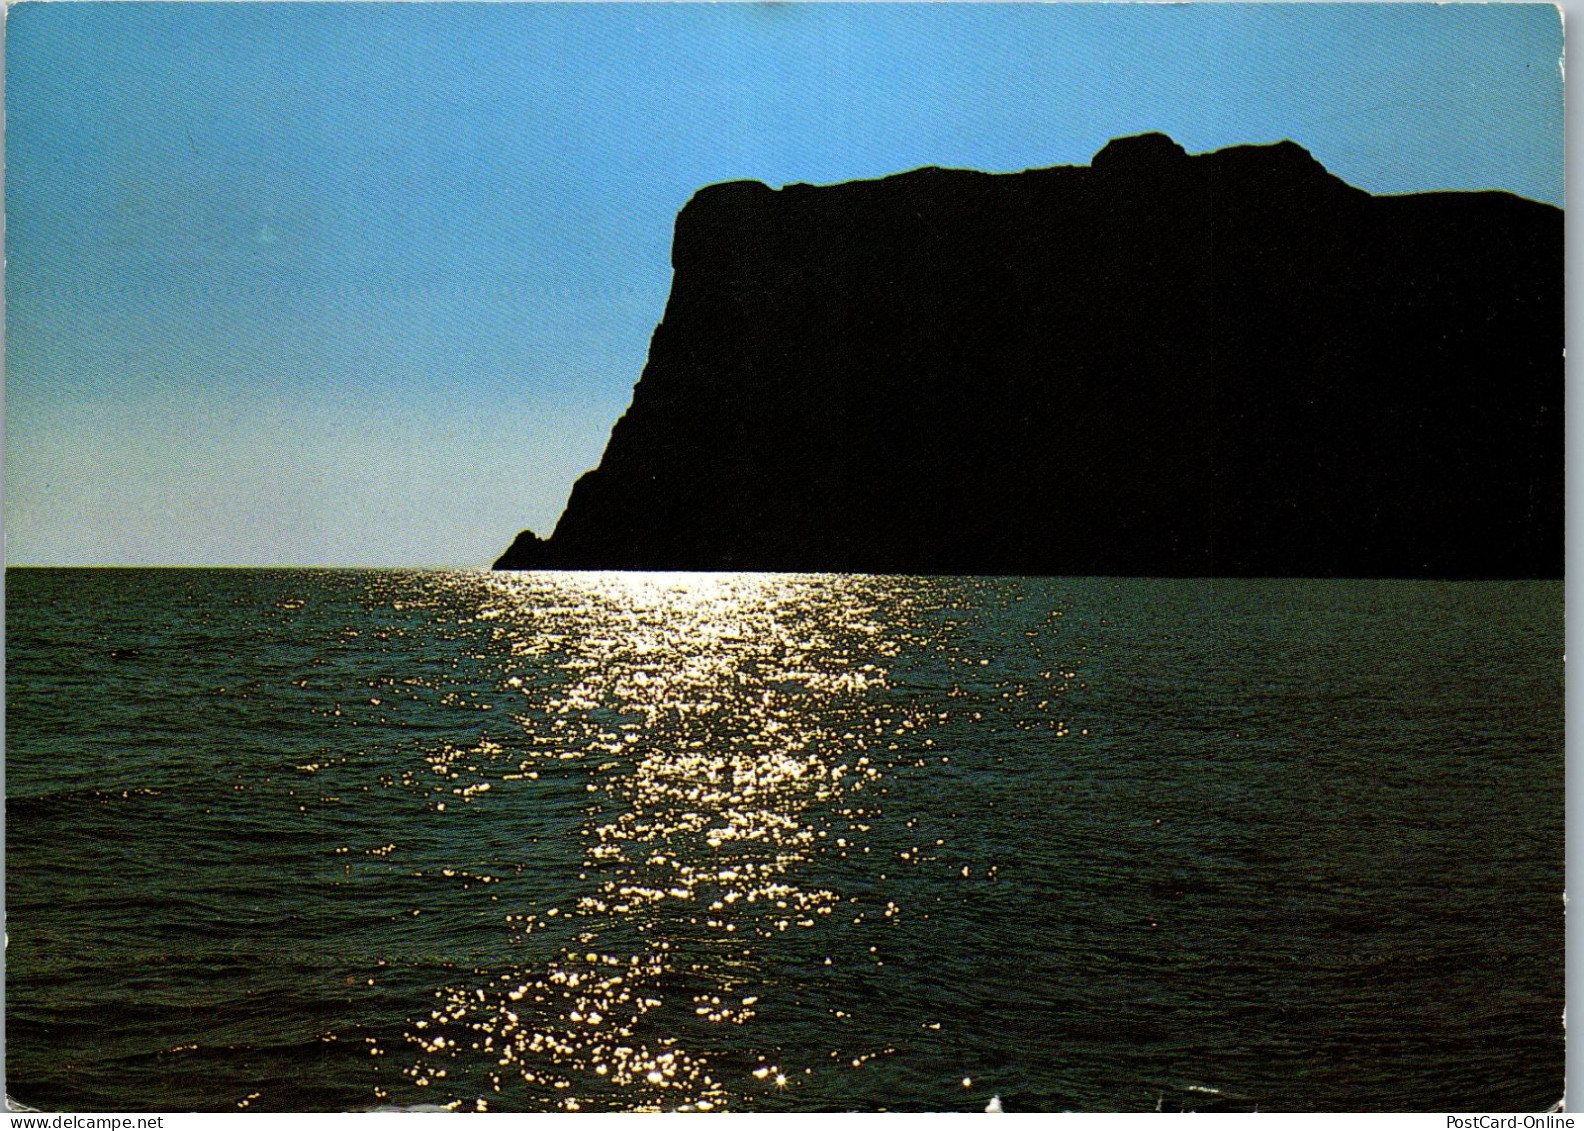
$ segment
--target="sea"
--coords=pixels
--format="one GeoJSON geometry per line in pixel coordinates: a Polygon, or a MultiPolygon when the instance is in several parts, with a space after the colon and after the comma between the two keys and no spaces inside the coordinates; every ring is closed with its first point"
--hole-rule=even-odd
{"type": "Polygon", "coordinates": [[[263,569],[10,569],[6,576],[5,1071],[10,1096],[42,1111],[357,1110],[972,1111],[1271,1111],[1545,1111],[1564,1094],[1564,592],[1561,582],[1190,580],[263,569]]]}

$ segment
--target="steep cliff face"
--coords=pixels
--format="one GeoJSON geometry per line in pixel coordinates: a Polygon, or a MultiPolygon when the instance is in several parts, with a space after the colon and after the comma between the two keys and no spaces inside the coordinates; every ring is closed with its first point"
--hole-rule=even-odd
{"type": "Polygon", "coordinates": [[[727,183],[700,190],[676,221],[673,290],[628,412],[617,422],[600,466],[579,480],[552,539],[520,538],[496,567],[1234,576],[1560,577],[1563,495],[1563,247],[1561,210],[1499,193],[1373,197],[1341,182],[1292,142],[1191,156],[1159,133],[1110,142],[1089,165],[998,175],[935,169],[828,187],[727,183]]]}

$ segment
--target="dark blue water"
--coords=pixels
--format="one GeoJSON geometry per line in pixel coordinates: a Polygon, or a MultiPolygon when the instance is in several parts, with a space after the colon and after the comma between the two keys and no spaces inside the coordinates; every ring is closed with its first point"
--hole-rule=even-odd
{"type": "Polygon", "coordinates": [[[1561,584],[632,575],[253,570],[10,570],[7,576],[7,1077],[12,1095],[42,1109],[343,1109],[435,1103],[469,1109],[980,1110],[997,1093],[1008,1110],[1540,1110],[1561,1096],[1563,1067],[1563,592],[1561,584]]]}

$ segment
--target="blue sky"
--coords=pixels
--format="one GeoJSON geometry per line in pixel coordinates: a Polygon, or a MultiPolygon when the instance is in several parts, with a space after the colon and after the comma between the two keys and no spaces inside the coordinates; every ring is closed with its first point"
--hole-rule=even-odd
{"type": "Polygon", "coordinates": [[[1163,129],[1193,152],[1293,138],[1343,179],[1376,193],[1494,188],[1560,204],[1563,178],[1560,17],[1549,5],[857,5],[780,3],[702,5],[27,3],[10,9],[7,36],[6,540],[10,564],[486,565],[524,525],[548,534],[577,475],[595,464],[639,374],[668,290],[673,216],[698,186],[729,179],[824,183],[939,165],[1001,170],[1086,162],[1110,137],[1163,129]]]}

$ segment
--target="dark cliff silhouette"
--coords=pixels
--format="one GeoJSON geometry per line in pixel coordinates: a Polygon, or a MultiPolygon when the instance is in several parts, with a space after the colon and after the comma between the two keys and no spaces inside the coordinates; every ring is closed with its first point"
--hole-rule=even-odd
{"type": "Polygon", "coordinates": [[[1560,209],[1497,192],[1374,197],[1335,178],[1295,143],[1243,147],[1190,157],[1167,136],[1151,134],[1110,142],[1090,165],[998,175],[928,168],[880,180],[823,187],[727,183],[702,189],[676,221],[673,288],[630,408],[616,424],[599,468],[581,477],[550,540],[525,532],[495,567],[1206,576],[1561,577],[1563,558],[1563,229],[1560,209]]]}

